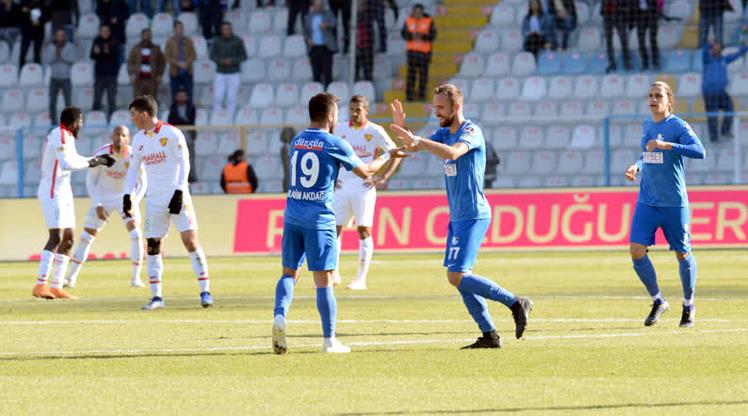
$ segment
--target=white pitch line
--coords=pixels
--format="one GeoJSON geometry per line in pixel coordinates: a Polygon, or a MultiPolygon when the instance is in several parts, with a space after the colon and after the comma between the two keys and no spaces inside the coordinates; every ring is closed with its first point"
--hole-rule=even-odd
{"type": "MultiPolygon", "coordinates": [[[[84,355],[92,355],[94,359],[96,355],[132,355],[157,354],[182,353],[217,352],[247,351],[270,350],[270,345],[254,345],[250,346],[216,347],[190,348],[169,348],[135,349],[90,350],[78,351],[18,352],[0,352],[0,357],[13,357],[24,358],[33,357],[56,358],[74,357],[84,355]]],[[[677,330],[662,332],[638,332],[611,334],[596,334],[545,336],[535,336],[525,337],[526,341],[566,340],[608,338],[620,338],[665,335],[683,335],[723,333],[748,332],[748,328],[730,328],[726,329],[696,331],[686,330],[677,330]]],[[[355,347],[381,347],[403,345],[418,345],[463,343],[473,341],[475,338],[466,338],[462,339],[451,339],[403,340],[351,342],[346,344],[355,347]]],[[[291,349],[317,348],[320,344],[291,344],[291,349]]]]}

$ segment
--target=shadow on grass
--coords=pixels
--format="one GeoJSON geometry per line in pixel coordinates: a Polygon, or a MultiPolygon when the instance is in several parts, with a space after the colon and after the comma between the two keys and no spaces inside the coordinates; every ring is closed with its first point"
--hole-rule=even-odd
{"type": "Polygon", "coordinates": [[[488,413],[492,414],[499,413],[539,412],[568,411],[572,411],[628,409],[639,409],[702,406],[727,406],[748,405],[748,400],[730,400],[720,401],[715,400],[711,401],[676,402],[660,403],[629,403],[602,405],[572,406],[538,406],[485,409],[431,410],[376,412],[335,413],[336,416],[358,416],[381,415],[414,415],[437,414],[477,414],[488,413]]]}

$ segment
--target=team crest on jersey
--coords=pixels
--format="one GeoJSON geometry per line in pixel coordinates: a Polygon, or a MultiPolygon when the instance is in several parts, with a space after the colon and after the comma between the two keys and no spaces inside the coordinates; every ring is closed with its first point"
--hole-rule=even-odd
{"type": "Polygon", "coordinates": [[[142,151],[144,147],[144,145],[140,145],[138,149],[138,151],[142,151]]]}
{"type": "Polygon", "coordinates": [[[455,236],[452,237],[451,245],[455,246],[458,245],[459,245],[459,237],[455,236]]]}
{"type": "Polygon", "coordinates": [[[153,137],[153,134],[155,134],[151,131],[150,131],[145,134],[149,137],[153,137]]]}
{"type": "Polygon", "coordinates": [[[373,139],[373,135],[371,134],[365,134],[364,136],[366,141],[369,142],[373,139]]]}
{"type": "Polygon", "coordinates": [[[160,137],[159,141],[162,147],[166,147],[167,143],[168,143],[168,139],[165,137],[161,138],[160,137]]]}
{"type": "Polygon", "coordinates": [[[129,162],[124,162],[124,167],[125,169],[129,169],[129,162]]]}

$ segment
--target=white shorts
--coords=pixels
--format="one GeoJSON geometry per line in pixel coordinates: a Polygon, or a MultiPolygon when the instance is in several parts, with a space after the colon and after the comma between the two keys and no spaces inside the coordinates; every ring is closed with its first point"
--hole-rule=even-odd
{"type": "Polygon", "coordinates": [[[76,222],[75,216],[74,201],[72,191],[68,192],[64,190],[56,193],[54,198],[50,198],[50,195],[48,191],[45,192],[40,189],[38,193],[38,199],[41,205],[42,210],[46,225],[48,229],[58,229],[75,228],[76,222]]]}
{"type": "MultiPolygon", "coordinates": [[[[109,216],[116,214],[121,218],[123,224],[126,224],[133,220],[138,221],[140,220],[140,212],[138,204],[134,203],[131,211],[132,217],[128,218],[122,214],[122,204],[121,200],[116,202],[107,202],[102,204],[102,205],[109,216]]],[[[106,225],[108,221],[99,219],[96,213],[96,206],[92,205],[87,213],[84,227],[99,231],[106,225]]]]}
{"type": "Polygon", "coordinates": [[[336,192],[334,195],[334,210],[336,217],[336,225],[344,227],[349,225],[354,217],[357,226],[371,227],[373,223],[376,200],[376,188],[370,189],[364,189],[360,191],[336,192]]]}
{"type": "Polygon", "coordinates": [[[172,222],[179,233],[190,230],[198,230],[198,224],[190,196],[188,194],[184,196],[182,209],[180,213],[174,215],[169,213],[168,202],[164,204],[149,201],[146,197],[146,212],[144,224],[144,238],[164,238],[168,233],[169,227],[172,222]]]}

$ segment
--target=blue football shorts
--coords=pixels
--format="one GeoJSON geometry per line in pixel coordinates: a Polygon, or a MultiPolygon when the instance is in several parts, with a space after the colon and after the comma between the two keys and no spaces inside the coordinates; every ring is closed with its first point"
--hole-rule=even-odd
{"type": "Polygon", "coordinates": [[[688,207],[658,207],[637,203],[632,221],[630,233],[630,242],[640,244],[646,246],[651,246],[655,244],[655,234],[658,228],[662,228],[664,234],[670,246],[670,250],[685,253],[690,253],[691,249],[690,242],[690,233],[689,229],[690,215],[688,207]]]}
{"type": "Polygon", "coordinates": [[[491,221],[490,217],[484,219],[450,222],[448,226],[448,232],[446,250],[443,265],[447,268],[449,272],[467,272],[472,270],[482,243],[491,221]]]}
{"type": "Polygon", "coordinates": [[[288,223],[284,223],[284,227],[282,241],[282,263],[285,268],[298,269],[303,265],[306,257],[307,262],[307,266],[310,271],[320,271],[335,270],[337,267],[337,257],[338,245],[336,231],[335,229],[315,229],[302,227],[288,223]]]}

